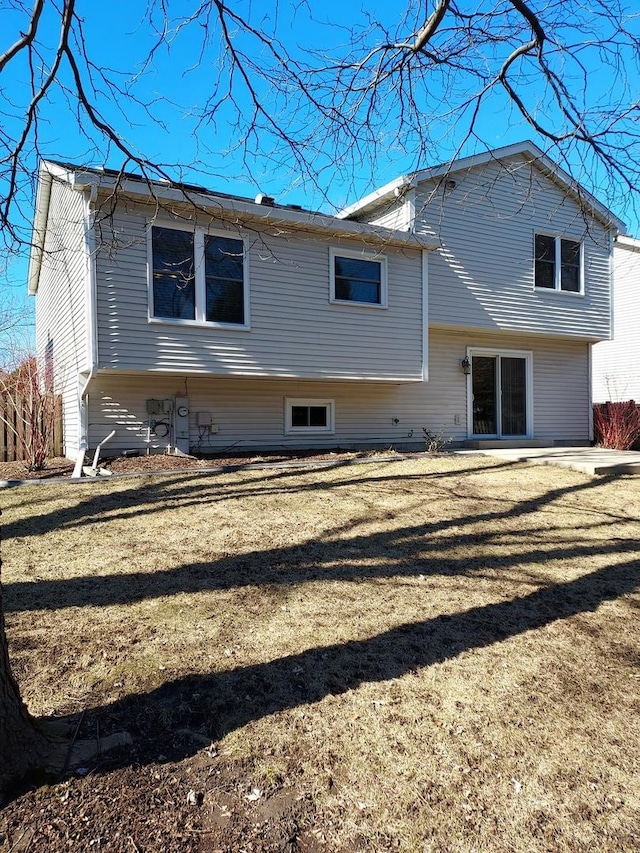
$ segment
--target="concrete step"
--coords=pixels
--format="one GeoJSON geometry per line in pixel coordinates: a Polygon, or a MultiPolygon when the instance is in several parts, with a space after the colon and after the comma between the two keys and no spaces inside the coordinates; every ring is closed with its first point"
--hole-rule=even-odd
{"type": "Polygon", "coordinates": [[[475,439],[468,440],[463,443],[464,448],[479,450],[508,449],[516,449],[545,448],[554,446],[553,442],[541,440],[531,439],[475,439]]]}

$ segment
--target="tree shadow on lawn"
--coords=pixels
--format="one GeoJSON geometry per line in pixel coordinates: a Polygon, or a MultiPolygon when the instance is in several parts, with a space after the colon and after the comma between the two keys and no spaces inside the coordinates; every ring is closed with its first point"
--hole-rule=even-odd
{"type": "Polygon", "coordinates": [[[165,684],[147,694],[134,694],[86,713],[85,732],[127,729],[134,737],[133,748],[111,755],[104,766],[109,769],[164,760],[180,760],[196,753],[208,740],[215,741],[253,721],[276,713],[317,702],[330,695],[339,695],[366,683],[383,682],[456,657],[465,652],[486,647],[577,614],[597,609],[602,603],[636,591],[640,585],[637,560],[602,568],[575,580],[554,584],[514,600],[480,606],[451,615],[442,615],[421,622],[405,624],[364,640],[354,640],[316,648],[267,662],[213,674],[194,674],[165,684]]]}
{"type": "Polygon", "coordinates": [[[470,575],[498,567],[503,570],[512,566],[537,565],[546,560],[578,558],[611,553],[638,553],[640,548],[635,537],[623,538],[620,517],[603,509],[596,512],[602,519],[589,525],[590,531],[601,527],[603,539],[585,539],[579,532],[587,527],[570,528],[576,535],[553,540],[553,535],[562,529],[556,525],[552,530],[546,526],[501,526],[501,522],[529,516],[567,494],[585,491],[603,483],[592,480],[551,490],[536,498],[515,504],[496,497],[499,509],[459,515],[425,524],[395,528],[377,533],[355,533],[355,527],[368,521],[351,522],[326,533],[323,539],[280,548],[265,549],[205,562],[190,563],[152,572],[135,572],[10,583],[3,586],[5,613],[60,609],[68,607],[123,605],[175,594],[237,589],[245,586],[278,587],[294,586],[315,581],[358,581],[375,578],[406,577],[437,575],[470,575]],[[488,550],[506,544],[510,551],[497,556],[488,550]],[[365,556],[366,566],[359,563],[365,556]]]}
{"type": "MultiPolygon", "coordinates": [[[[143,514],[165,513],[167,501],[178,503],[182,508],[217,502],[292,493],[322,492],[340,488],[367,484],[416,483],[462,476],[469,474],[487,474],[509,468],[519,463],[510,462],[486,465],[479,468],[460,469],[412,474],[395,473],[367,477],[365,465],[394,465],[403,460],[394,460],[381,463],[357,461],[358,466],[363,466],[361,476],[346,476],[337,480],[316,480],[302,484],[296,481],[302,476],[352,467],[356,464],[347,460],[326,465],[319,469],[269,469],[261,475],[239,483],[220,482],[218,473],[209,474],[201,472],[175,475],[151,475],[130,488],[100,492],[69,506],[3,524],[3,540],[23,536],[43,535],[49,532],[109,521],[117,514],[118,519],[136,518],[143,514]]],[[[47,505],[46,484],[38,487],[38,492],[16,506],[47,505]]],[[[95,488],[99,481],[92,480],[65,484],[70,490],[95,488]]]]}
{"type": "Polygon", "coordinates": [[[603,509],[594,525],[603,529],[599,540],[585,540],[580,533],[587,525],[572,527],[573,537],[549,541],[554,531],[526,518],[568,494],[588,491],[607,481],[592,479],[550,490],[533,499],[489,510],[387,531],[262,551],[212,562],[178,566],[163,572],[10,584],[5,589],[6,611],[127,603],[170,594],[234,588],[244,585],[301,585],[319,579],[362,581],[375,578],[445,574],[461,576],[559,559],[628,554],[634,559],[609,565],[570,581],[552,584],[522,597],[403,625],[364,640],[354,640],[311,649],[272,661],[211,674],[193,674],[167,683],[147,693],[133,694],[85,713],[85,734],[123,728],[135,735],[133,748],[110,756],[105,766],[110,768],[157,761],[161,754],[176,761],[197,752],[208,737],[214,740],[255,720],[351,690],[366,682],[382,682],[547,625],[597,607],[638,589],[640,547],[636,538],[623,538],[621,520],[603,509]],[[498,545],[508,536],[509,552],[496,557],[490,546],[498,545]],[[464,555],[447,552],[447,548],[468,548],[464,555]],[[466,529],[478,524],[497,529],[466,529]],[[500,523],[520,519],[517,526],[500,523]]]}

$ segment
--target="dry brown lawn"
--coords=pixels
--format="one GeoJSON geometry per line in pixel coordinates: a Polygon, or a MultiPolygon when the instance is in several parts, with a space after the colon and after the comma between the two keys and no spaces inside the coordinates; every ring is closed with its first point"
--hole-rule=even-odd
{"type": "Polygon", "coordinates": [[[557,468],[509,464],[474,456],[445,456],[417,460],[347,464],[309,471],[266,469],[206,476],[196,473],[96,482],[33,485],[1,491],[5,598],[12,657],[26,703],[37,717],[72,716],[84,736],[99,738],[123,726],[133,734],[134,745],[61,783],[25,792],[0,812],[0,851],[314,851],[638,851],[640,796],[638,776],[639,698],[640,477],[594,478],[557,468]]]}

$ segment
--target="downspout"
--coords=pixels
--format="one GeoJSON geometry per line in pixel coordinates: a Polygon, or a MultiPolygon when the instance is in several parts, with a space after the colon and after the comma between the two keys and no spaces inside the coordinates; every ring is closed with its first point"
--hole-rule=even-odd
{"type": "Polygon", "coordinates": [[[594,429],[593,406],[593,384],[592,375],[593,371],[592,358],[593,343],[589,342],[588,345],[588,396],[589,400],[588,425],[588,438],[591,445],[594,440],[594,429]]]}
{"type": "Polygon", "coordinates": [[[421,266],[422,268],[422,381],[425,382],[429,379],[429,275],[429,251],[422,250],[421,266]]]}

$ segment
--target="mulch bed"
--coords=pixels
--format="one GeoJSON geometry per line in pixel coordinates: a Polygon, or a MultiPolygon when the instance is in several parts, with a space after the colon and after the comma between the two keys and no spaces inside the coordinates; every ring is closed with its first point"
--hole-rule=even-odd
{"type": "MultiPolygon", "coordinates": [[[[294,452],[239,453],[234,455],[225,454],[204,457],[157,454],[134,456],[119,456],[100,458],[99,465],[115,474],[156,473],[190,470],[203,470],[219,467],[240,467],[251,465],[272,464],[276,463],[317,462],[327,463],[369,458],[382,455],[399,457],[403,455],[391,450],[383,454],[379,451],[322,451],[306,450],[294,452]]],[[[63,457],[48,460],[45,468],[40,471],[29,471],[25,462],[0,463],[0,481],[39,480],[73,476],[74,463],[63,457]]]]}

